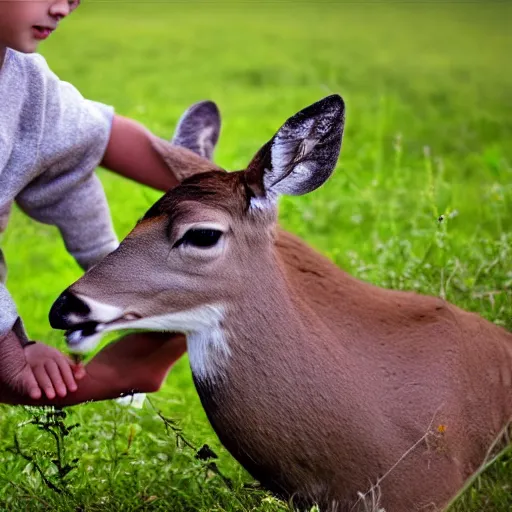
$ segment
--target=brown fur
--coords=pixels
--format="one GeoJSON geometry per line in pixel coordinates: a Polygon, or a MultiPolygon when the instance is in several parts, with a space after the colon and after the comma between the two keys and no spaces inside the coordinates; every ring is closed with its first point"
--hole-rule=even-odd
{"type": "Polygon", "coordinates": [[[175,177],[180,181],[193,174],[214,170],[220,170],[222,169],[209,160],[198,155],[185,147],[179,147],[171,144],[167,141],[155,136],[152,139],[152,144],[156,152],[160,155],[175,177]]]}
{"type": "MultiPolygon", "coordinates": [[[[255,262],[254,275],[258,283],[244,281],[251,294],[237,300],[238,310],[232,312],[233,327],[229,342],[233,355],[222,383],[196,383],[207,414],[225,447],[265,486],[287,497],[296,491],[299,501],[320,501],[325,508],[335,499],[341,510],[350,510],[357,492],[366,491],[418,441],[418,446],[381,482],[382,504],[388,511],[419,510],[431,503],[441,508],[480,464],[496,434],[512,416],[512,335],[479,317],[436,298],[378,288],[352,278],[295,237],[279,229],[276,241],[275,268],[267,268],[260,258],[255,262]]],[[[223,178],[210,188],[210,177],[203,182],[203,200],[211,204],[214,197],[225,208],[224,195],[228,189],[231,202],[237,196],[239,205],[229,204],[235,213],[246,207],[240,184],[236,195],[231,186],[216,190],[223,178]]],[[[239,182],[238,176],[229,175],[233,182],[239,182]]]]}
{"type": "Polygon", "coordinates": [[[280,231],[276,245],[284,273],[283,291],[294,303],[287,312],[280,292],[270,303],[254,305],[262,297],[254,294],[239,308],[252,311],[242,317],[245,324],[230,342],[234,355],[222,385],[197,384],[206,412],[222,442],[241,464],[267,487],[287,497],[295,491],[300,501],[320,502],[324,510],[335,499],[339,510],[352,510],[357,492],[366,492],[418,442],[418,446],[401,461],[381,483],[382,505],[388,512],[420,510],[432,502],[440,509],[481,463],[496,434],[512,416],[512,334],[440,300],[411,293],[393,292],[362,284],[339,270],[290,234],[280,231]],[[297,324],[284,335],[278,327],[293,321],[297,324]],[[254,315],[258,326],[251,326],[246,317],[254,315]],[[266,319],[265,329],[261,328],[263,314],[266,319]],[[334,308],[340,315],[331,315],[334,308]]]}

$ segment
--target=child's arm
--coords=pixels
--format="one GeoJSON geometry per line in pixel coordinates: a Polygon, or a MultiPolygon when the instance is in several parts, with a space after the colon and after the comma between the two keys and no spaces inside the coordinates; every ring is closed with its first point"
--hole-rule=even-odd
{"type": "Polygon", "coordinates": [[[178,180],[155,149],[151,141],[154,136],[142,125],[137,122],[115,114],[113,121],[110,137],[101,165],[106,168],[138,182],[163,191],[167,191],[178,184],[178,180]]]}
{"type": "Polygon", "coordinates": [[[44,405],[65,406],[74,405],[88,401],[97,401],[117,398],[122,395],[135,391],[148,393],[157,391],[161,386],[174,363],[186,352],[186,342],[183,335],[172,335],[161,333],[138,333],[126,336],[102,349],[85,367],[85,375],[79,380],[77,391],[68,393],[65,397],[58,396],[52,399],[45,397],[38,399],[32,398],[26,394],[16,393],[2,393],[0,387],[0,402],[28,405],[44,405]]]}
{"type": "Polygon", "coordinates": [[[58,401],[62,405],[71,405],[88,400],[98,401],[117,398],[122,395],[134,392],[150,393],[158,391],[165,380],[168,373],[174,364],[186,351],[186,340],[184,335],[180,334],[158,333],[136,333],[125,336],[103,348],[85,367],[86,375],[79,383],[77,391],[58,401]]]}

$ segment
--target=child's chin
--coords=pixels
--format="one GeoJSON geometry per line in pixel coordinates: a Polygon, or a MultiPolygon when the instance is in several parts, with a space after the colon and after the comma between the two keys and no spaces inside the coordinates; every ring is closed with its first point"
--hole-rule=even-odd
{"type": "Polygon", "coordinates": [[[31,40],[29,41],[25,41],[21,42],[17,45],[13,45],[13,49],[21,53],[29,54],[34,53],[38,50],[38,48],[40,41],[35,40],[31,40]]]}

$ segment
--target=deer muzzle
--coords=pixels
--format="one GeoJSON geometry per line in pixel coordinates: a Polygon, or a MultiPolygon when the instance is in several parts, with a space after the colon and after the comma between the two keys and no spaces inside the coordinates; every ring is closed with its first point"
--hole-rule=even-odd
{"type": "Polygon", "coordinates": [[[69,349],[80,354],[93,349],[97,345],[105,331],[114,330],[118,324],[134,321],[140,317],[133,313],[126,313],[123,309],[96,301],[92,299],[80,296],[68,290],[60,295],[51,308],[49,318],[51,326],[56,329],[66,330],[66,338],[69,349]]]}

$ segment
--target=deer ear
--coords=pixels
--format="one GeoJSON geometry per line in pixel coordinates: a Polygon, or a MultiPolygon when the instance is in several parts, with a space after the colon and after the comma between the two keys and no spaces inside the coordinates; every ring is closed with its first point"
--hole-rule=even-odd
{"type": "Polygon", "coordinates": [[[211,101],[203,101],[193,105],[184,112],[179,121],[171,142],[175,146],[180,146],[188,149],[200,156],[212,161],[215,147],[218,141],[221,126],[220,113],[216,104],[211,101]]]}
{"type": "Polygon", "coordinates": [[[176,128],[175,133],[171,141],[167,141],[156,136],[152,137],[152,146],[180,182],[190,176],[203,172],[222,169],[212,162],[214,149],[219,137],[221,123],[219,111],[215,103],[208,101],[202,101],[191,106],[181,117],[176,128]]]}
{"type": "Polygon", "coordinates": [[[259,151],[250,164],[246,172],[246,181],[256,197],[276,198],[278,194],[293,195],[302,195],[310,192],[321,186],[329,177],[333,171],[340,153],[344,124],[344,103],[340,95],[332,95],[304,109],[288,119],[272,139],[259,151]]]}

